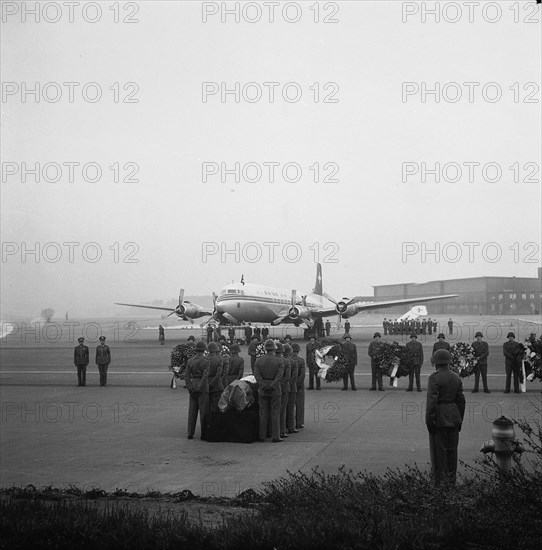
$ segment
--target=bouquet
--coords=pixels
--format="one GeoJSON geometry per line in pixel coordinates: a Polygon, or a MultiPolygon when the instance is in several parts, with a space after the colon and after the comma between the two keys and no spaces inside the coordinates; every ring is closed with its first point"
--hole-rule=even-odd
{"type": "Polygon", "coordinates": [[[459,342],[451,346],[450,350],[452,361],[451,359],[450,369],[461,377],[466,377],[472,374],[478,361],[475,355],[473,347],[467,343],[459,342]]]}
{"type": "Polygon", "coordinates": [[[222,343],[220,351],[220,355],[223,357],[227,357],[231,356],[231,352],[228,345],[222,343]]]}
{"type": "Polygon", "coordinates": [[[262,357],[266,355],[265,347],[265,343],[263,342],[261,342],[257,344],[256,349],[256,358],[262,357]]]}
{"type": "Polygon", "coordinates": [[[524,352],[523,357],[526,379],[532,382],[536,379],[542,380],[542,336],[537,339],[534,333],[527,337],[523,344],[524,352]]]}
{"type": "Polygon", "coordinates": [[[181,344],[176,346],[171,353],[171,361],[169,369],[174,373],[174,379],[184,380],[184,373],[188,360],[195,355],[195,345],[190,343],[188,344],[181,344]]]}

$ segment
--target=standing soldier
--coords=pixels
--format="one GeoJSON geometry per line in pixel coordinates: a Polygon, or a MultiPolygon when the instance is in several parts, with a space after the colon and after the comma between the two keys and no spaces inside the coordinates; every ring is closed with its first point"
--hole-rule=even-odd
{"type": "Polygon", "coordinates": [[[345,334],[350,332],[351,326],[351,325],[349,321],[350,320],[346,320],[344,326],[345,334]]]}
{"type": "Polygon", "coordinates": [[[229,326],[228,330],[228,334],[230,342],[230,344],[234,344],[235,342],[235,329],[233,326],[229,326]]]}
{"type": "Polygon", "coordinates": [[[487,360],[489,353],[488,343],[482,340],[483,336],[482,332],[479,331],[475,333],[476,341],[472,345],[477,359],[477,363],[475,367],[475,382],[474,389],[471,391],[474,393],[478,392],[480,373],[482,376],[482,381],[485,393],[491,393],[488,388],[487,379],[487,360]]]}
{"type": "Polygon", "coordinates": [[[343,376],[343,386],[342,391],[348,390],[348,379],[350,379],[351,389],[353,391],[357,391],[355,383],[354,374],[355,368],[357,365],[357,349],[356,345],[352,343],[350,334],[345,334],[344,338],[345,342],[343,345],[346,357],[346,366],[347,372],[343,376]]]}
{"type": "Polygon", "coordinates": [[[84,343],[84,337],[78,338],[79,345],[74,348],[74,364],[77,368],[78,386],[86,386],[86,373],[87,367],[89,363],[89,349],[84,343]]]}
{"type": "Polygon", "coordinates": [[[254,334],[257,338],[259,341],[261,338],[261,328],[259,327],[255,327],[253,333],[254,331],[254,334]]]}
{"type": "Polygon", "coordinates": [[[258,337],[256,335],[252,335],[252,340],[249,346],[248,350],[248,354],[250,357],[252,374],[254,374],[254,368],[256,360],[256,349],[259,343],[258,337]]]}
{"type": "Polygon", "coordinates": [[[449,333],[449,335],[452,335],[453,333],[453,323],[452,318],[449,318],[448,322],[447,322],[449,333]]]}
{"type": "Polygon", "coordinates": [[[413,367],[409,374],[409,386],[406,391],[413,391],[413,387],[414,375],[416,379],[417,392],[421,392],[420,371],[424,360],[422,344],[417,341],[417,335],[413,332],[410,336],[410,341],[406,345],[407,350],[409,350],[412,356],[413,367]]]}
{"type": "Polygon", "coordinates": [[[519,384],[522,375],[521,372],[521,362],[523,354],[523,346],[519,343],[515,341],[515,335],[512,331],[507,334],[508,341],[503,344],[503,353],[505,357],[506,386],[504,393],[510,393],[511,380],[512,374],[513,376],[515,393],[520,393],[519,384]]]}
{"type": "Polygon", "coordinates": [[[99,339],[101,344],[97,346],[96,351],[96,356],[95,360],[99,370],[100,380],[100,386],[105,386],[107,382],[107,373],[108,367],[111,361],[111,355],[109,346],[105,345],[106,337],[102,336],[99,339]]]}
{"type": "Polygon", "coordinates": [[[240,348],[238,344],[234,344],[230,346],[231,356],[225,358],[226,362],[224,376],[224,384],[227,385],[234,381],[242,378],[244,373],[244,358],[239,356],[240,348]]]}
{"type": "MultiPolygon", "coordinates": [[[[451,348],[449,343],[445,341],[445,337],[444,333],[439,333],[438,336],[438,340],[433,345],[432,351],[432,355],[437,351],[440,349],[444,349],[450,352],[451,348]]],[[[431,360],[432,362],[432,358],[431,356],[431,360]]]]}
{"type": "Polygon", "coordinates": [[[329,320],[330,319],[326,320],[325,327],[326,336],[329,337],[330,335],[331,328],[331,324],[329,320]]]}
{"type": "Polygon", "coordinates": [[[223,359],[220,353],[220,349],[217,343],[211,342],[208,346],[209,358],[208,389],[209,396],[208,399],[208,412],[216,412],[218,409],[218,404],[222,392],[224,388],[222,379],[223,369],[223,359]]]}
{"type": "Polygon", "coordinates": [[[212,325],[210,324],[208,324],[206,328],[207,342],[207,344],[211,343],[213,340],[213,335],[214,329],[212,325]]]}
{"type": "Polygon", "coordinates": [[[422,321],[422,327],[421,325],[422,330],[422,334],[425,335],[427,332],[427,320],[424,318],[422,321]]]}
{"type": "Polygon", "coordinates": [[[436,319],[435,319],[433,322],[433,332],[437,333],[438,323],[436,319]]]}
{"type": "Polygon", "coordinates": [[[244,331],[246,343],[247,346],[249,346],[252,336],[252,328],[250,324],[249,324],[245,327],[244,331]]]}
{"type": "Polygon", "coordinates": [[[297,378],[297,388],[295,414],[295,429],[298,430],[304,428],[304,419],[305,397],[305,390],[304,383],[306,371],[306,364],[304,359],[299,356],[300,348],[299,344],[293,342],[292,347],[293,357],[297,362],[298,373],[297,378]]]}
{"type": "Polygon", "coordinates": [[[446,350],[442,349],[433,354],[432,361],[437,367],[437,371],[429,376],[426,406],[426,423],[429,433],[430,455],[433,476],[437,485],[442,481],[447,480],[455,485],[457,466],[457,451],[460,432],[465,410],[465,401],[461,378],[449,369],[452,355],[446,350]]]}
{"type": "Polygon", "coordinates": [[[159,325],[159,341],[161,345],[163,345],[165,341],[165,334],[164,327],[161,325],[159,325]]]}
{"type": "Polygon", "coordinates": [[[372,376],[371,385],[370,391],[376,391],[377,380],[378,382],[378,388],[380,391],[384,391],[383,385],[382,372],[378,365],[376,357],[379,351],[381,343],[380,341],[381,335],[379,332],[375,332],[373,336],[374,340],[369,344],[368,353],[371,359],[371,372],[372,376]]]}
{"type": "Polygon", "coordinates": [[[265,341],[268,337],[269,333],[269,329],[266,325],[264,328],[263,326],[261,333],[263,341],[264,339],[265,341]]]}
{"type": "Polygon", "coordinates": [[[299,357],[293,355],[293,347],[288,344],[284,344],[284,355],[290,360],[291,368],[290,384],[286,414],[286,428],[288,429],[288,433],[298,433],[298,431],[295,427],[296,424],[295,419],[295,411],[297,399],[298,364],[299,357]]]}
{"type": "Polygon", "coordinates": [[[260,411],[259,418],[259,441],[264,442],[267,433],[269,418],[271,418],[272,434],[272,439],[274,443],[284,441],[280,437],[280,414],[281,392],[280,384],[282,377],[284,368],[284,364],[274,353],[276,346],[272,340],[266,340],[265,345],[266,355],[257,359],[254,368],[254,373],[258,386],[260,411]]]}
{"type": "Polygon", "coordinates": [[[427,321],[427,324],[428,334],[431,335],[433,331],[433,323],[430,317],[429,317],[427,321]]]}
{"type": "Polygon", "coordinates": [[[388,323],[386,318],[384,318],[383,323],[384,336],[385,335],[387,335],[388,329],[388,323]]]}
{"type": "Polygon", "coordinates": [[[292,367],[289,357],[286,352],[285,346],[279,342],[276,344],[277,350],[277,355],[283,359],[284,367],[283,376],[281,382],[281,397],[280,420],[280,437],[284,439],[288,437],[286,433],[286,417],[289,398],[292,367]]]}
{"type": "Polygon", "coordinates": [[[313,353],[318,347],[314,335],[311,335],[309,343],[306,346],[306,363],[309,370],[309,383],[308,390],[314,390],[314,381],[316,378],[316,389],[319,390],[321,389],[321,381],[317,374],[319,369],[314,359],[313,353]]]}
{"type": "Polygon", "coordinates": [[[195,346],[196,354],[188,360],[185,373],[186,386],[189,392],[188,423],[188,439],[193,439],[195,430],[198,413],[200,418],[200,431],[202,439],[204,438],[203,427],[204,417],[208,408],[208,390],[209,360],[204,354],[207,348],[204,342],[198,341],[195,346]]]}

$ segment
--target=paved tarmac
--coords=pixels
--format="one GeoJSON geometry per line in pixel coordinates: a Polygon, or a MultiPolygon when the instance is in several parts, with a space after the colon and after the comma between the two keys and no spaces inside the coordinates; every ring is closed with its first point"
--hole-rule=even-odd
{"type": "MultiPolygon", "coordinates": [[[[169,340],[164,347],[157,344],[155,334],[144,333],[135,341],[127,341],[113,330],[105,331],[113,358],[106,387],[99,387],[97,367],[90,362],[86,387],[77,387],[76,371],[72,364],[74,342],[65,336],[57,342],[37,338],[22,341],[17,335],[3,339],[1,346],[0,396],[1,406],[0,443],[0,483],[2,487],[27,485],[64,487],[73,484],[84,489],[96,487],[112,492],[116,488],[140,492],[155,490],[166,492],[187,489],[201,496],[231,496],[297,470],[308,472],[315,466],[328,473],[336,472],[339,466],[381,474],[388,468],[400,468],[416,464],[423,469],[429,468],[428,440],[424,419],[427,379],[432,370],[428,357],[435,336],[423,338],[426,359],[422,374],[422,392],[406,392],[407,380],[400,379],[398,388],[387,387],[384,392],[370,392],[370,370],[367,347],[375,327],[355,327],[353,333],[360,361],[356,372],[357,392],[341,391],[342,383],[323,383],[321,391],[306,391],[305,428],[282,443],[208,443],[199,439],[199,426],[194,440],[186,440],[186,430],[188,393],[184,388],[170,389],[169,354],[176,342],[169,340]]],[[[472,393],[473,377],[464,380],[467,409],[459,447],[460,458],[469,464],[480,452],[481,445],[491,437],[492,421],[503,414],[511,418],[535,418],[541,405],[540,382],[529,383],[525,394],[504,394],[504,365],[501,340],[490,343],[489,384],[492,394],[472,393]]],[[[520,326],[519,337],[525,337],[520,326]]],[[[95,344],[91,344],[91,360],[95,344]]]]}

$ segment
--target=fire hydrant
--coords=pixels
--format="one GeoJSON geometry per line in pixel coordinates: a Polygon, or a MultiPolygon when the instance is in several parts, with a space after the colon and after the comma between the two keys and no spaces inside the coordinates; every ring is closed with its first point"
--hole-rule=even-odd
{"type": "Polygon", "coordinates": [[[504,416],[502,416],[493,422],[492,435],[493,439],[485,443],[481,450],[482,453],[494,452],[497,464],[501,471],[506,472],[511,471],[512,455],[516,453],[520,454],[524,452],[524,449],[520,442],[515,438],[515,434],[513,422],[504,416]]]}

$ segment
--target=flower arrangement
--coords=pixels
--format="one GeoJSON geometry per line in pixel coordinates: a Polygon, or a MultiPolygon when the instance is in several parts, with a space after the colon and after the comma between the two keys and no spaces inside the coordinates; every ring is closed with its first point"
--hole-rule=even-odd
{"type": "Polygon", "coordinates": [[[523,360],[525,369],[526,379],[532,382],[536,379],[542,380],[542,336],[537,339],[535,334],[531,334],[525,341],[523,344],[524,351],[523,360]]]}
{"type": "Polygon", "coordinates": [[[265,355],[266,355],[265,347],[265,343],[263,342],[261,342],[257,344],[256,349],[256,358],[262,357],[265,355]]]}
{"type": "Polygon", "coordinates": [[[171,361],[169,369],[174,373],[174,378],[184,380],[184,373],[188,359],[195,355],[195,345],[191,343],[186,344],[181,344],[176,346],[171,353],[171,361]]]}
{"type": "Polygon", "coordinates": [[[395,341],[391,343],[383,341],[379,344],[377,353],[375,358],[382,374],[391,378],[396,378],[408,376],[413,367],[411,354],[409,350],[395,341]]]}
{"type": "Polygon", "coordinates": [[[220,355],[223,357],[229,357],[231,354],[231,352],[228,345],[222,343],[220,351],[220,355]]]}
{"type": "Polygon", "coordinates": [[[469,343],[458,342],[451,346],[450,352],[452,360],[451,359],[450,369],[461,377],[467,377],[472,374],[478,361],[473,348],[469,343]]]}
{"type": "Polygon", "coordinates": [[[323,339],[317,342],[318,346],[311,354],[310,361],[314,364],[318,366],[319,370],[317,375],[328,382],[333,382],[342,380],[344,375],[348,373],[348,356],[346,351],[342,342],[332,339],[323,339]]]}

